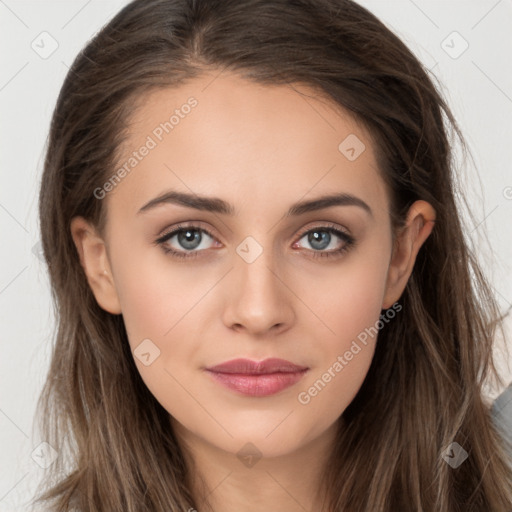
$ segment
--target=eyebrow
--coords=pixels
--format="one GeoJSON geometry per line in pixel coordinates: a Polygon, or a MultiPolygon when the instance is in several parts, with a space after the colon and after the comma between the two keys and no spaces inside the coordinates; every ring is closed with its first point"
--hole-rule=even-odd
{"type": "MultiPolygon", "coordinates": [[[[203,196],[174,191],[169,191],[151,200],[139,209],[138,214],[148,211],[158,206],[165,204],[173,204],[198,210],[233,216],[236,212],[234,206],[220,198],[203,196]]],[[[312,200],[302,201],[296,203],[291,206],[285,216],[298,216],[310,212],[336,206],[356,206],[361,208],[373,217],[373,213],[369,205],[361,199],[353,195],[346,193],[337,193],[335,194],[325,195],[312,200]]]]}

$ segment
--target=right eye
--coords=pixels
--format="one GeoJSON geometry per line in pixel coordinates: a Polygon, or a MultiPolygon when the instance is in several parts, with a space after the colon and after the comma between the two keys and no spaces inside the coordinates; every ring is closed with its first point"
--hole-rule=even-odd
{"type": "Polygon", "coordinates": [[[204,236],[208,237],[214,240],[214,238],[208,231],[201,227],[196,225],[191,225],[187,226],[179,225],[177,227],[159,237],[155,242],[162,246],[163,250],[174,257],[183,258],[191,258],[196,257],[198,253],[209,248],[204,246],[204,236]]]}

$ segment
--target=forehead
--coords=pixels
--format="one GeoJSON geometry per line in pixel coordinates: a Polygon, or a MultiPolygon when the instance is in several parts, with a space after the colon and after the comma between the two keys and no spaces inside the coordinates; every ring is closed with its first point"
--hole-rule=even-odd
{"type": "Polygon", "coordinates": [[[179,86],[154,91],[139,98],[136,111],[130,118],[127,137],[116,170],[124,166],[123,178],[109,197],[109,202],[122,197],[124,206],[133,209],[168,189],[222,197],[233,203],[243,199],[244,206],[250,209],[253,202],[259,207],[279,200],[283,206],[294,203],[306,195],[319,195],[334,191],[357,194],[378,208],[387,209],[387,198],[375,158],[374,145],[369,133],[353,116],[309,87],[301,84],[262,85],[229,73],[205,74],[179,86]]]}

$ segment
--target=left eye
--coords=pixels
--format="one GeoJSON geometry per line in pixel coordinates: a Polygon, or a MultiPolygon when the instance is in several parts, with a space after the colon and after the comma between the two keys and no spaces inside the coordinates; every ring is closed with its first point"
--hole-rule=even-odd
{"type": "Polygon", "coordinates": [[[308,243],[312,246],[314,251],[334,251],[339,248],[340,243],[335,241],[337,239],[342,239],[345,243],[349,241],[349,237],[344,233],[333,228],[315,228],[305,233],[299,241],[295,245],[300,242],[300,240],[306,239],[308,243]]]}

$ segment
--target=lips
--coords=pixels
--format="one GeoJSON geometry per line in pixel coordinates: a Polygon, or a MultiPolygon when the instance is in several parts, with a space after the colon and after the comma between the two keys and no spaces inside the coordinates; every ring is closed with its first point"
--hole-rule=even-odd
{"type": "Polygon", "coordinates": [[[225,362],[215,366],[207,368],[207,370],[226,374],[244,374],[257,375],[275,373],[293,373],[305,370],[308,368],[306,367],[296,365],[286,360],[274,358],[271,358],[258,362],[247,359],[237,359],[225,362]]]}
{"type": "Polygon", "coordinates": [[[230,389],[242,394],[252,396],[266,396],[274,394],[295,384],[300,380],[307,371],[308,367],[300,366],[283,359],[272,358],[261,361],[254,361],[247,359],[237,359],[225,362],[205,369],[211,375],[215,381],[225,386],[230,389]]]}

